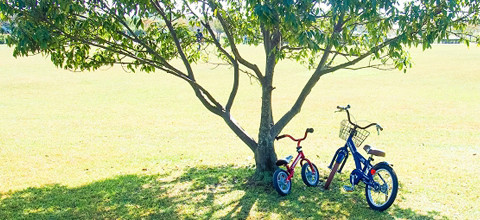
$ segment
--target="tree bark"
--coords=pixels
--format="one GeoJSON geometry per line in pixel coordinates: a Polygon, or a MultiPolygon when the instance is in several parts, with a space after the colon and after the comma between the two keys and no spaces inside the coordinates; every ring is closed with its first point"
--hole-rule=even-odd
{"type": "Polygon", "coordinates": [[[262,80],[262,98],[261,115],[258,141],[258,145],[255,151],[256,171],[256,177],[271,177],[271,173],[277,168],[276,163],[277,157],[274,148],[275,133],[273,129],[274,124],[272,106],[272,96],[273,86],[272,86],[274,71],[276,64],[276,55],[279,50],[280,34],[279,30],[270,31],[262,28],[264,39],[264,43],[266,58],[265,74],[262,80]]]}
{"type": "MultiPolygon", "coordinates": [[[[277,159],[277,156],[274,149],[274,143],[275,137],[272,131],[273,123],[272,108],[271,103],[272,91],[271,86],[263,87],[261,117],[258,140],[258,145],[254,153],[255,154],[256,170],[256,176],[261,177],[265,175],[269,175],[277,168],[275,164],[277,159]]],[[[272,85],[270,83],[266,83],[266,85],[272,85]]]]}

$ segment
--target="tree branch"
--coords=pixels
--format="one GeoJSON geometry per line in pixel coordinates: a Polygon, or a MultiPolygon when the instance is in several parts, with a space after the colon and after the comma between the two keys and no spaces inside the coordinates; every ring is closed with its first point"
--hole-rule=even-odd
{"type": "Polygon", "coordinates": [[[230,128],[230,129],[246,144],[254,153],[258,145],[256,141],[251,137],[248,134],[244,129],[240,127],[233,117],[231,116],[230,112],[225,112],[222,117],[226,123],[230,128]]]}
{"type": "Polygon", "coordinates": [[[225,108],[227,112],[230,112],[232,106],[235,98],[238,91],[239,85],[239,66],[237,60],[228,53],[221,45],[216,36],[214,32],[210,26],[207,21],[206,22],[202,22],[202,24],[207,30],[209,34],[212,38],[215,45],[229,60],[234,69],[233,71],[234,73],[233,81],[233,85],[225,108]]]}
{"type": "MultiPolygon", "coordinates": [[[[162,64],[163,65],[176,72],[179,74],[187,75],[181,71],[177,69],[168,63],[164,57],[163,57],[159,54],[151,47],[138,37],[135,33],[128,25],[123,19],[114,13],[110,13],[110,11],[106,11],[105,9],[112,10],[107,6],[106,5],[102,7],[102,9],[105,13],[109,13],[113,15],[122,26],[127,29],[131,36],[122,32],[123,31],[117,31],[116,33],[121,35],[126,38],[131,40],[141,45],[146,48],[149,53],[153,54],[153,56],[160,60],[162,64]]],[[[85,19],[87,19],[86,16],[85,19]]]]}
{"type": "MultiPolygon", "coordinates": [[[[255,151],[257,144],[255,140],[243,129],[240,126],[232,117],[230,111],[234,100],[238,90],[239,84],[239,73],[240,69],[237,60],[224,49],[217,38],[216,38],[215,34],[212,29],[208,23],[208,20],[201,23],[207,30],[210,36],[212,37],[213,41],[212,41],[219,51],[223,53],[227,57],[230,62],[229,66],[230,65],[234,67],[234,80],[232,88],[225,110],[218,114],[217,115],[221,116],[232,131],[253,151],[255,151]]],[[[194,12],[185,0],[184,3],[194,15],[196,17],[200,20],[200,17],[194,13],[194,12]]]]}
{"type": "Polygon", "coordinates": [[[192,68],[185,54],[178,38],[175,30],[173,26],[172,22],[167,16],[164,10],[161,6],[159,2],[154,0],[151,0],[151,2],[159,13],[167,26],[169,30],[169,32],[175,43],[178,52],[187,70],[188,76],[190,78],[194,81],[195,81],[195,79],[192,68]]]}
{"type": "MultiPolygon", "coordinates": [[[[213,40],[214,41],[212,41],[219,51],[222,53],[229,59],[230,63],[234,68],[233,73],[234,71],[233,84],[225,109],[228,112],[230,112],[232,106],[235,98],[238,91],[239,85],[239,66],[237,60],[224,49],[217,38],[214,32],[207,21],[201,21],[202,25],[207,29],[207,31],[213,40]]],[[[188,3],[184,0],[184,3],[190,11],[197,19],[201,20],[200,16],[199,16],[193,11],[188,3]]]]}
{"type": "MultiPolygon", "coordinates": [[[[281,131],[293,118],[293,117],[299,113],[303,104],[313,88],[320,78],[322,76],[325,74],[323,70],[333,47],[333,43],[329,43],[325,49],[324,53],[315,71],[302,90],[296,101],[289,111],[282,116],[278,122],[272,127],[273,136],[277,136],[281,131]]],[[[334,35],[340,32],[344,23],[343,18],[345,13],[342,13],[339,18],[337,22],[333,27],[333,30],[331,38],[332,40],[334,37],[334,35]]]]}
{"type": "Polygon", "coordinates": [[[392,67],[388,68],[383,68],[381,67],[385,65],[383,64],[377,64],[373,65],[369,65],[360,67],[353,68],[349,67],[344,68],[348,70],[352,70],[354,71],[363,69],[370,68],[386,71],[390,70],[394,70],[396,68],[392,67]]]}
{"type": "MultiPolygon", "coordinates": [[[[232,51],[235,57],[241,64],[250,69],[256,74],[258,79],[263,80],[263,76],[260,70],[257,65],[249,62],[242,57],[239,52],[229,27],[227,23],[220,12],[219,12],[215,14],[217,15],[216,16],[223,28],[229,42],[232,51]]],[[[215,3],[210,0],[209,0],[209,4],[213,11],[214,10],[218,9],[215,3]]]]}
{"type": "Polygon", "coordinates": [[[336,66],[331,68],[326,69],[323,71],[321,72],[324,74],[336,71],[337,70],[342,69],[355,64],[367,57],[371,55],[384,47],[388,45],[394,41],[398,40],[398,38],[402,35],[397,36],[397,37],[389,39],[373,48],[368,52],[362,55],[357,58],[350,61],[336,66]]]}
{"type": "Polygon", "coordinates": [[[191,81],[196,83],[190,83],[196,95],[205,107],[214,113],[220,115],[223,110],[222,105],[217,102],[210,93],[205,90],[199,90],[198,84],[195,82],[195,78],[190,64],[182,48],[179,40],[176,34],[176,32],[171,22],[168,18],[165,12],[158,1],[150,0],[155,7],[155,8],[160,14],[162,18],[165,22],[174,41],[178,51],[184,64],[186,68],[188,73],[188,77],[191,81]],[[205,95],[215,106],[211,106],[204,96],[205,95]]]}
{"type": "MultiPolygon", "coordinates": [[[[307,49],[309,48],[303,47],[291,47],[287,45],[283,45],[280,50],[286,50],[295,51],[307,49]]],[[[337,54],[346,57],[352,57],[357,55],[353,55],[336,51],[337,50],[330,50],[331,55],[332,54],[337,54]]],[[[324,48],[320,48],[317,50],[324,51],[324,53],[326,49],[324,48]]]]}

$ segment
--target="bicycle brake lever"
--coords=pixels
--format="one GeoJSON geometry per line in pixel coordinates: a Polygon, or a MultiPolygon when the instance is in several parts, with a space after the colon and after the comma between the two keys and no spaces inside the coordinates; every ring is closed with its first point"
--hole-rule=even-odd
{"type": "Polygon", "coordinates": [[[378,135],[380,135],[380,131],[383,131],[383,129],[380,125],[376,124],[376,127],[378,135]]]}

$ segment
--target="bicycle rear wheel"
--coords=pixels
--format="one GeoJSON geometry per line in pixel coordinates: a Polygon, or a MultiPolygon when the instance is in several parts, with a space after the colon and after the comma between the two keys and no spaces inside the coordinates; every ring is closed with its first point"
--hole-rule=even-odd
{"type": "Polygon", "coordinates": [[[326,189],[328,189],[334,177],[337,172],[338,169],[340,165],[340,163],[336,162],[335,162],[334,166],[333,166],[329,176],[326,181],[324,187],[326,189]]]}
{"type": "Polygon", "coordinates": [[[375,210],[383,211],[390,207],[393,203],[396,197],[398,190],[398,180],[396,174],[392,168],[388,164],[384,163],[380,163],[375,165],[372,169],[373,169],[377,172],[373,175],[373,179],[378,186],[378,187],[371,186],[367,185],[365,189],[365,193],[367,201],[370,207],[375,210]]]}
{"type": "Polygon", "coordinates": [[[285,170],[279,169],[277,169],[274,174],[273,177],[273,184],[275,189],[280,195],[284,196],[290,193],[291,189],[291,180],[287,180],[288,176],[288,174],[285,170]]]}

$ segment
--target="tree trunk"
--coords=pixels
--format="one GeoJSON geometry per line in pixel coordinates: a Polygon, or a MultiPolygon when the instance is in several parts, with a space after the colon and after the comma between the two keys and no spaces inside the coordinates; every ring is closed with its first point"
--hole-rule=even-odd
{"type": "Polygon", "coordinates": [[[259,177],[263,179],[266,176],[271,177],[271,175],[276,168],[277,168],[276,164],[275,164],[277,160],[277,156],[274,150],[273,142],[272,138],[268,137],[264,137],[266,138],[259,140],[259,143],[257,148],[255,154],[256,169],[255,176],[259,177]]]}
{"type": "Polygon", "coordinates": [[[260,129],[259,127],[258,145],[254,153],[255,154],[256,168],[256,176],[261,177],[267,175],[271,177],[271,175],[276,168],[276,164],[277,156],[274,149],[274,142],[275,138],[272,131],[273,123],[272,109],[271,102],[272,91],[271,86],[264,86],[263,88],[261,116],[260,129]]]}
{"type": "MultiPolygon", "coordinates": [[[[276,164],[277,156],[274,149],[274,142],[275,138],[273,128],[274,125],[272,109],[272,96],[273,86],[272,86],[274,71],[276,62],[275,57],[277,50],[278,43],[273,43],[268,41],[264,44],[267,57],[266,60],[265,76],[262,81],[262,98],[261,115],[258,141],[258,145],[255,151],[256,171],[256,176],[265,179],[271,179],[271,175],[277,167],[276,164]]],[[[270,38],[268,32],[264,32],[266,38],[270,38]]]]}

